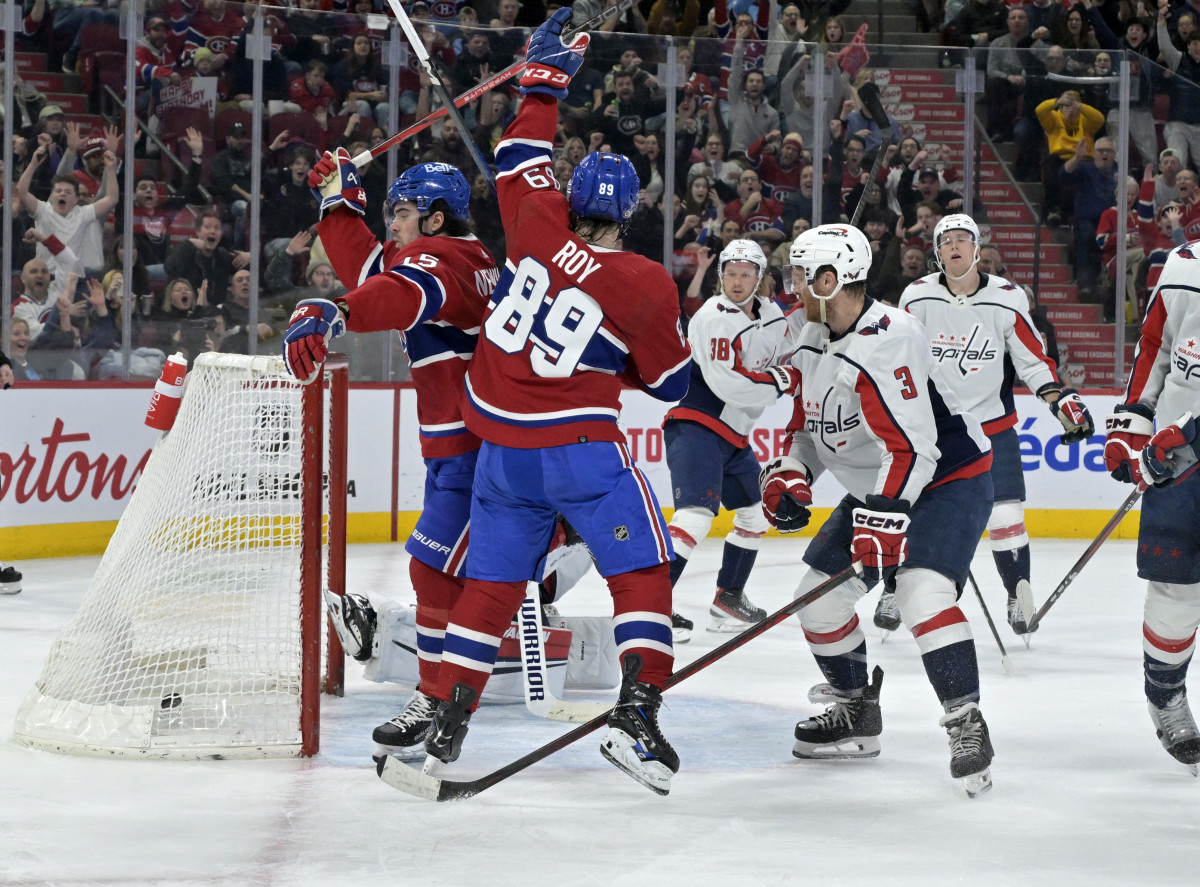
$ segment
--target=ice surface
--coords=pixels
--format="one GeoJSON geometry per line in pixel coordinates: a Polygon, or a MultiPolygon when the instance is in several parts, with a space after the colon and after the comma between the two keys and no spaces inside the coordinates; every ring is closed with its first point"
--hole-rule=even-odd
{"type": "MultiPolygon", "coordinates": [[[[24,592],[0,604],[0,885],[513,885],[873,885],[1194,885],[1200,877],[1200,782],[1166,754],[1154,736],[1142,693],[1140,625],[1144,583],[1135,576],[1133,542],[1109,542],[1051,611],[1027,651],[1004,621],[1004,596],[985,544],[974,567],[1016,672],[1008,677],[973,594],[962,599],[978,643],[985,714],[996,750],[992,792],[972,802],[949,776],[946,738],[912,638],[902,629],[882,644],[870,620],[877,592],[860,602],[871,662],[884,666],[882,756],[860,761],[799,761],[790,755],[794,721],[815,711],[805,694],[821,677],[792,619],[669,692],[660,722],[683,760],[669,797],[656,796],[603,761],[595,734],[466,802],[435,804],[404,796],[376,779],[369,756],[371,728],[397,713],[407,697],[394,688],[366,683],[351,660],[346,698],[323,700],[322,751],[311,761],[160,762],[75,758],[26,749],[12,741],[12,714],[38,675],[52,639],[77,606],[98,558],[25,561],[24,592]]],[[[571,727],[533,719],[521,706],[487,707],[474,717],[461,760],[446,770],[463,779],[495,769],[571,727]]],[[[687,660],[729,638],[702,631],[722,548],[715,538],[699,547],[677,590],[676,608],[698,623],[693,642],[677,650],[687,660]]],[[[804,540],[768,539],[747,591],[754,602],[772,610],[786,602],[800,575],[804,540]]],[[[411,598],[401,545],[350,547],[350,587],[411,598]]],[[[1034,595],[1040,604],[1086,546],[1086,541],[1034,541],[1034,595]]],[[[603,583],[592,574],[559,605],[565,615],[609,612],[603,583]]]]}

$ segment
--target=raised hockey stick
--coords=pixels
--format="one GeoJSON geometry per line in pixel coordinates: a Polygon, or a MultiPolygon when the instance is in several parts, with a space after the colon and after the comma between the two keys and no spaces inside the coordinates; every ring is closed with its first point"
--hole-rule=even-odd
{"type": "Polygon", "coordinates": [[[540,620],[541,607],[537,585],[529,582],[527,594],[518,613],[520,628],[523,678],[526,708],[533,714],[546,719],[576,723],[588,721],[608,712],[611,707],[607,702],[591,702],[563,700],[554,696],[549,686],[544,646],[544,630],[540,620]]]}
{"type": "Polygon", "coordinates": [[[1134,507],[1143,493],[1135,488],[1110,519],[1097,537],[1088,547],[1031,620],[1028,627],[1031,633],[1048,611],[1087,564],[1099,548],[1111,535],[1124,518],[1134,507]]]}
{"type": "MultiPolygon", "coordinates": [[[[391,755],[381,758],[377,766],[377,773],[384,782],[396,789],[427,800],[442,801],[470,798],[562,749],[604,725],[612,708],[511,763],[475,780],[455,781],[435,777],[400,761],[391,755]]],[[[664,682],[663,690],[670,689],[763,633],[852,578],[861,574],[861,566],[856,562],[766,618],[675,672],[664,682]]]]}
{"type": "MultiPolygon", "coordinates": [[[[393,147],[420,133],[449,114],[448,107],[441,107],[404,129],[354,157],[353,162],[361,169],[373,159],[385,153],[393,147]]],[[[454,98],[451,104],[456,108],[462,108],[521,73],[525,67],[525,62],[522,58],[454,98]]],[[[621,0],[613,6],[608,7],[578,27],[564,31],[562,39],[567,43],[578,32],[595,30],[604,25],[609,19],[622,14],[632,5],[632,0],[621,0]]]]}
{"type": "Polygon", "coordinates": [[[873,81],[868,81],[858,88],[858,98],[864,109],[878,126],[881,142],[872,165],[868,178],[850,221],[852,227],[857,226],[859,218],[866,204],[867,190],[873,183],[878,186],[877,177],[893,135],[891,120],[882,104],[879,88],[873,81]]]}
{"type": "Polygon", "coordinates": [[[969,570],[968,578],[994,638],[999,648],[1003,667],[1006,673],[1011,676],[1014,672],[1005,648],[973,574],[969,570]]]}

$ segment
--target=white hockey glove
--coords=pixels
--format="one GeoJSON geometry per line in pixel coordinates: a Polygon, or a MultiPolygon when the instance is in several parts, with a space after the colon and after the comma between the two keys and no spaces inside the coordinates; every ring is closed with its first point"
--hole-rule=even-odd
{"type": "Polygon", "coordinates": [[[793,367],[785,365],[769,366],[765,371],[771,378],[780,396],[794,397],[801,384],[801,374],[799,370],[793,367]]]}
{"type": "Polygon", "coordinates": [[[1115,480],[1136,485],[1143,492],[1149,486],[1142,469],[1141,454],[1154,434],[1153,413],[1148,407],[1138,404],[1120,404],[1106,420],[1106,441],[1103,453],[1106,467],[1115,480]]]}
{"type": "Polygon", "coordinates": [[[1197,439],[1196,423],[1190,412],[1184,414],[1171,425],[1159,431],[1151,437],[1148,444],[1141,452],[1141,463],[1145,479],[1157,487],[1172,486],[1181,482],[1200,465],[1196,450],[1200,443],[1197,439]]]}
{"type": "Polygon", "coordinates": [[[760,472],[759,484],[762,495],[762,509],[767,520],[782,534],[798,532],[809,523],[812,498],[810,484],[811,474],[803,462],[789,457],[780,457],[768,463],[760,472]]]}
{"type": "Polygon", "coordinates": [[[1060,438],[1062,444],[1067,445],[1088,439],[1094,432],[1094,424],[1089,412],[1075,389],[1066,388],[1061,391],[1058,399],[1049,405],[1051,411],[1064,427],[1064,432],[1060,438]]]}

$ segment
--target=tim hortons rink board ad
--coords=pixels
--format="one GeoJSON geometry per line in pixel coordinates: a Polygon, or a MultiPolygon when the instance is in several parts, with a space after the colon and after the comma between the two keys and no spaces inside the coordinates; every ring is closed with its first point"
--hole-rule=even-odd
{"type": "MultiPolygon", "coordinates": [[[[104,549],[160,434],[143,425],[150,389],[40,387],[5,391],[4,421],[0,423],[0,549],[8,559],[100,553],[104,549]]],[[[407,536],[420,509],[424,472],[418,443],[415,394],[411,388],[373,385],[351,388],[349,402],[348,492],[348,534],[350,541],[383,541],[407,536]]],[[[1114,482],[1103,469],[1103,434],[1073,447],[1059,444],[1060,424],[1033,395],[1017,395],[1018,431],[1027,489],[1027,523],[1032,535],[1092,538],[1129,493],[1129,487],[1114,482]]],[[[671,488],[661,425],[667,406],[639,392],[625,392],[621,420],[632,455],[650,480],[664,510],[672,507],[671,488]]],[[[783,453],[791,403],[779,402],[761,418],[749,442],[761,462],[783,453]]],[[[1083,392],[1094,419],[1101,424],[1118,400],[1114,392],[1083,392]]],[[[815,507],[832,508],[842,493],[835,480],[826,475],[814,486],[815,507]]],[[[292,486],[284,480],[249,491],[255,496],[287,495],[292,486]]],[[[1120,527],[1119,536],[1128,537],[1136,533],[1136,513],[1120,527]]],[[[718,519],[712,531],[721,535],[728,530],[718,519]]],[[[238,477],[238,465],[229,465],[230,477],[238,477]]]]}

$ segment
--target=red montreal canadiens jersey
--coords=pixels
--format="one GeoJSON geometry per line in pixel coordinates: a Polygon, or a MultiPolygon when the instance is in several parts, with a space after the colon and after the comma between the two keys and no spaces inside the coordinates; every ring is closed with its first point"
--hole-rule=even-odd
{"type": "Polygon", "coordinates": [[[638,255],[589,245],[568,230],[568,200],[557,190],[552,172],[552,144],[558,117],[556,100],[531,93],[496,149],[497,185],[509,256],[486,315],[478,348],[467,375],[466,426],[485,440],[514,448],[539,448],[591,441],[625,441],[617,422],[620,390],[625,381],[660,399],[674,401],[686,391],[691,362],[690,349],[680,330],[677,289],[664,267],[638,255]]]}
{"type": "Polygon", "coordinates": [[[500,274],[491,255],[475,237],[424,236],[403,249],[392,242],[381,246],[357,214],[347,208],[337,208],[319,222],[319,232],[338,277],[352,290],[336,300],[349,306],[348,329],[355,332],[398,330],[412,370],[412,379],[416,392],[422,454],[424,458],[444,458],[478,448],[479,439],[465,428],[461,407],[463,380],[467,365],[475,349],[484,308],[500,274]]]}

